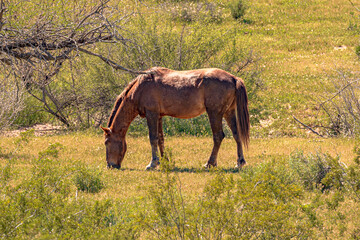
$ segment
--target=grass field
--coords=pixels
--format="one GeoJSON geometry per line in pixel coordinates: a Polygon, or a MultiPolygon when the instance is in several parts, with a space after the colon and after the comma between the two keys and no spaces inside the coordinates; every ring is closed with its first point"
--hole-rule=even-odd
{"type": "MultiPolygon", "coordinates": [[[[145,167],[150,159],[150,145],[147,137],[127,137],[128,150],[120,170],[110,170],[106,168],[103,136],[89,132],[36,137],[4,137],[0,143],[1,155],[1,179],[3,199],[1,201],[1,222],[8,221],[2,237],[43,238],[54,236],[62,238],[97,238],[106,238],[113,237],[165,239],[169,237],[191,238],[194,230],[190,224],[195,217],[204,221],[200,226],[209,229],[199,235],[212,240],[219,234],[220,238],[232,236],[232,238],[253,238],[258,234],[266,238],[273,236],[284,238],[297,235],[313,238],[349,238],[357,233],[357,214],[359,207],[356,192],[347,187],[345,180],[339,180],[344,187],[336,185],[336,170],[341,165],[331,165],[330,182],[314,186],[317,175],[310,175],[312,179],[303,186],[295,174],[298,170],[305,174],[312,174],[314,170],[308,169],[302,164],[298,169],[291,166],[300,154],[307,156],[328,153],[333,157],[339,156],[339,160],[347,166],[357,166],[354,162],[354,140],[346,138],[331,139],[284,137],[280,138],[252,139],[249,149],[245,153],[248,164],[240,172],[234,168],[236,145],[230,137],[224,140],[219,154],[218,169],[205,170],[202,166],[206,161],[212,146],[212,139],[208,137],[166,137],[171,162],[163,161],[159,169],[152,171],[145,171],[145,167]],[[231,228],[225,231],[226,224],[222,218],[216,219],[211,214],[219,215],[233,224],[237,223],[245,224],[247,218],[257,219],[247,229],[237,234],[232,232],[231,228]],[[234,218],[231,208],[240,206],[238,201],[251,207],[247,211],[234,218]],[[97,190],[92,193],[78,187],[83,181],[97,190]],[[224,234],[216,231],[216,226],[224,227],[224,234]],[[175,232],[179,226],[183,226],[183,234],[175,232]],[[184,218],[173,215],[175,211],[184,214],[184,218]],[[227,195],[234,191],[242,191],[237,195],[227,195]],[[78,212],[82,212],[80,220],[75,217],[78,212]],[[328,186],[329,190],[323,191],[321,186],[328,186]],[[107,224],[110,218],[113,225],[107,224]],[[209,213],[204,215],[203,208],[209,213]],[[295,208],[298,214],[293,215],[295,208]],[[35,215],[34,220],[28,219],[35,215]]],[[[315,162],[315,167],[325,163],[315,162]]],[[[311,157],[307,157],[309,164],[312,164],[311,157]]],[[[325,164],[332,164],[330,157],[325,164]]]]}
{"type": "MultiPolygon", "coordinates": [[[[127,141],[128,148],[121,170],[111,170],[106,168],[104,140],[100,129],[40,136],[0,137],[0,239],[228,239],[360,239],[360,164],[353,159],[360,156],[360,150],[354,151],[354,147],[358,146],[355,138],[342,137],[334,138],[320,138],[300,128],[291,116],[296,116],[306,123],[325,121],[324,113],[318,112],[314,99],[334,91],[331,81],[339,78],[339,71],[348,76],[359,76],[360,62],[355,53],[355,48],[359,43],[359,14],[348,0],[317,0],[311,1],[269,0],[249,1],[249,8],[244,20],[237,21],[232,19],[224,1],[213,1],[215,5],[222,7],[221,21],[211,24],[215,31],[236,28],[239,35],[235,42],[261,56],[261,77],[265,84],[255,102],[250,102],[250,108],[260,108],[259,122],[252,125],[250,146],[245,152],[246,166],[240,171],[234,168],[236,161],[236,145],[231,137],[225,138],[220,149],[217,168],[208,170],[202,168],[211,153],[212,141],[211,136],[166,136],[165,145],[170,155],[170,162],[163,161],[159,169],[152,171],[144,171],[151,157],[149,138],[144,134],[146,127],[139,125],[140,136],[128,134],[127,141]]],[[[163,1],[149,1],[145,7],[144,18],[152,19],[153,15],[159,14],[167,24],[172,15],[159,4],[163,1]]],[[[169,1],[170,5],[188,4],[188,1],[169,1]]],[[[174,22],[175,28],[184,24],[178,19],[174,22]]],[[[186,23],[189,28],[196,26],[196,21],[186,23]]],[[[359,7],[360,1],[353,1],[359,7]]]]}
{"type": "Polygon", "coordinates": [[[297,125],[290,115],[296,115],[308,123],[313,122],[322,117],[318,113],[315,100],[320,96],[326,96],[332,86],[329,80],[339,78],[339,71],[343,71],[346,75],[351,76],[360,70],[359,62],[354,50],[359,43],[359,31],[357,27],[351,28],[352,24],[357,23],[358,14],[349,1],[279,1],[258,1],[250,3],[250,7],[246,19],[251,20],[252,24],[246,25],[242,24],[244,34],[239,41],[245,46],[249,46],[261,55],[263,59],[262,72],[261,76],[266,84],[266,90],[261,92],[265,111],[269,111],[271,125],[262,125],[272,136],[284,133],[289,135],[300,134],[295,129],[297,125]]]}
{"type": "MultiPolygon", "coordinates": [[[[103,179],[108,187],[99,197],[103,194],[108,197],[123,198],[139,196],[138,188],[145,184],[154,173],[145,171],[145,167],[151,160],[151,150],[149,141],[147,137],[127,137],[128,150],[120,171],[106,169],[105,148],[102,135],[79,133],[71,133],[66,135],[54,136],[35,137],[16,154],[15,166],[21,173],[29,170],[33,160],[37,158],[39,153],[52,144],[58,143],[62,145],[57,162],[61,165],[69,165],[79,161],[94,168],[98,168],[104,175],[103,179]]],[[[355,142],[353,139],[342,138],[334,139],[304,138],[294,138],[285,137],[281,138],[252,139],[249,148],[245,153],[248,167],[273,160],[286,160],[293,153],[299,151],[306,153],[326,152],[334,156],[340,155],[341,161],[348,165],[353,164],[354,155],[353,150],[355,142]]],[[[182,137],[169,137],[165,139],[165,144],[172,154],[172,159],[175,163],[175,170],[184,184],[183,190],[196,194],[201,192],[205,184],[211,177],[212,173],[202,168],[210,155],[212,147],[212,137],[200,137],[184,136],[182,137]]],[[[220,170],[230,174],[235,173],[236,155],[236,144],[232,138],[226,138],[221,146],[218,158],[218,166],[220,170]]],[[[8,151],[16,147],[13,143],[15,138],[4,138],[1,143],[0,147],[8,151]]]]}

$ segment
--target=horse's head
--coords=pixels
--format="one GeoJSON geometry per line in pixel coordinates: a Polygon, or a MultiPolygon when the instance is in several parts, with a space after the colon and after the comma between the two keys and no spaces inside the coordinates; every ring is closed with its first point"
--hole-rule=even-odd
{"type": "Polygon", "coordinates": [[[119,169],[120,167],[126,151],[126,146],[125,137],[121,137],[121,135],[119,134],[113,133],[110,128],[105,128],[101,127],[105,134],[106,157],[106,159],[108,168],[115,168],[119,169]]]}

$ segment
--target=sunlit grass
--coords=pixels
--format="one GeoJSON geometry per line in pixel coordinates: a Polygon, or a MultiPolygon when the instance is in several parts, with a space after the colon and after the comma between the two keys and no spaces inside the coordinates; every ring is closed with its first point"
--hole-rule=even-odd
{"type": "MultiPolygon", "coordinates": [[[[121,170],[110,170],[106,168],[105,155],[105,147],[103,143],[103,136],[94,134],[78,133],[70,133],[70,134],[54,136],[33,137],[31,141],[14,154],[13,161],[20,178],[26,176],[32,161],[38,157],[38,153],[52,144],[57,143],[61,144],[62,148],[59,153],[58,161],[64,166],[79,162],[100,170],[106,186],[96,197],[101,198],[112,197],[122,199],[141,196],[143,192],[142,187],[148,184],[153,175],[161,174],[158,170],[152,171],[145,171],[145,166],[149,163],[151,156],[151,150],[148,137],[127,137],[128,149],[121,170]]],[[[353,150],[355,140],[346,138],[330,139],[324,139],[311,136],[307,138],[292,138],[288,137],[260,139],[251,139],[249,149],[245,150],[245,157],[247,161],[247,166],[252,166],[275,159],[287,159],[292,152],[301,150],[305,153],[327,152],[333,156],[339,155],[344,163],[348,165],[352,164],[354,155],[353,150]]],[[[172,159],[175,163],[174,173],[178,174],[183,184],[183,190],[192,194],[201,192],[206,181],[212,177],[211,171],[204,170],[203,166],[208,159],[212,148],[212,137],[194,137],[186,136],[184,137],[165,137],[165,147],[172,152],[172,159]]],[[[223,140],[218,157],[218,170],[227,172],[232,175],[235,171],[236,155],[236,145],[234,140],[229,137],[223,140]]],[[[13,143],[15,138],[6,137],[1,139],[0,146],[3,152],[8,152],[15,148],[13,143]]],[[[5,165],[7,160],[1,157],[1,166],[5,165]]]]}

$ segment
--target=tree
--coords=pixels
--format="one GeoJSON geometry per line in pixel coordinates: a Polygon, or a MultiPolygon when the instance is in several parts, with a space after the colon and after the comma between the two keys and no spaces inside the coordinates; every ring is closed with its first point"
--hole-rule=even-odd
{"type": "Polygon", "coordinates": [[[122,38],[118,31],[122,23],[126,22],[133,13],[122,13],[107,0],[97,1],[67,1],[63,0],[45,1],[41,0],[27,1],[23,0],[15,1],[0,0],[0,77],[9,84],[9,80],[6,76],[11,75],[20,89],[20,84],[33,97],[42,103],[44,110],[51,114],[67,126],[71,125],[64,111],[69,104],[73,104],[77,96],[68,92],[62,93],[62,96],[57,95],[51,85],[64,64],[77,58],[81,52],[98,57],[116,69],[129,70],[102,56],[91,51],[89,47],[99,43],[109,43],[120,42],[125,43],[126,39],[122,38]]]}

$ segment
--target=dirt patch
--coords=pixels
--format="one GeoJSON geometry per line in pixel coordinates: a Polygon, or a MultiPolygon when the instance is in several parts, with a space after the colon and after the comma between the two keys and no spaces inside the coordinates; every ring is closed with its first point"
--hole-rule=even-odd
{"type": "Polygon", "coordinates": [[[31,127],[24,127],[19,129],[13,130],[9,130],[1,132],[0,131],[0,135],[8,137],[14,137],[19,136],[21,132],[24,132],[29,130],[34,129],[34,132],[35,136],[39,136],[48,135],[54,134],[59,132],[65,130],[64,127],[51,125],[49,124],[37,124],[31,127]]]}

